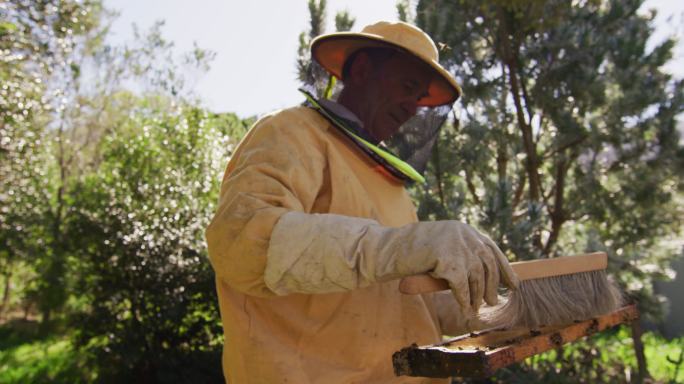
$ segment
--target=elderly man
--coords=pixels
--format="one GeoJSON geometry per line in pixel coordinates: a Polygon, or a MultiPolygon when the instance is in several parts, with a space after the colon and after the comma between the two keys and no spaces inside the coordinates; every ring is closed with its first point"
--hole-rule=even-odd
{"type": "Polygon", "coordinates": [[[345,83],[337,101],[309,99],[308,105],[278,111],[259,120],[239,145],[225,171],[218,210],[206,233],[216,280],[225,337],[223,365],[228,383],[363,383],[430,382],[426,380],[394,377],[391,362],[392,353],[413,343],[426,344],[439,341],[446,321],[460,307],[459,313],[476,311],[483,301],[494,304],[500,282],[512,287],[517,283],[504,255],[490,239],[458,221],[418,222],[414,207],[404,187],[406,180],[420,180],[420,175],[407,164],[382,149],[381,142],[395,134],[403,123],[416,114],[417,108],[454,103],[461,91],[452,76],[439,65],[436,46],[424,32],[408,24],[382,22],[368,26],[360,33],[339,33],[321,36],[312,43],[312,57],[329,72],[345,83]],[[424,273],[449,281],[454,306],[435,306],[431,295],[405,296],[398,292],[398,278],[424,273]]]}

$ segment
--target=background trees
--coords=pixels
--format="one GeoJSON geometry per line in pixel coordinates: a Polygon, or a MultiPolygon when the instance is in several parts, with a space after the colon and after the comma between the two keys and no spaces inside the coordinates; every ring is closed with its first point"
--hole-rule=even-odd
{"type": "MultiPolygon", "coordinates": [[[[308,31],[301,32],[299,36],[299,45],[297,53],[296,67],[298,79],[304,88],[308,88],[314,94],[322,94],[327,91],[331,93],[335,91],[336,79],[332,78],[317,62],[312,61],[309,49],[311,43],[314,38],[326,32],[326,26],[325,21],[327,13],[327,4],[326,0],[308,0],[308,5],[310,20],[308,31]]],[[[356,20],[350,15],[348,11],[338,11],[335,16],[335,24],[336,32],[342,32],[351,30],[356,20]]]]}
{"type": "MultiPolygon", "coordinates": [[[[230,114],[214,114],[201,108],[186,83],[185,76],[206,70],[214,54],[197,48],[178,58],[161,33],[162,22],[145,32],[136,31],[135,40],[122,47],[104,44],[109,21],[115,16],[98,2],[61,1],[43,2],[16,1],[4,4],[1,27],[3,87],[0,102],[2,119],[2,192],[0,265],[4,285],[1,317],[24,306],[30,320],[38,309],[43,334],[64,333],[77,350],[68,366],[78,365],[73,375],[57,374],[58,380],[158,382],[212,382],[221,380],[221,332],[212,271],[206,259],[203,231],[211,217],[218,190],[217,181],[233,147],[251,122],[230,114]]],[[[17,380],[51,380],[34,372],[38,378],[21,377],[17,380]]]]}
{"type": "Polygon", "coordinates": [[[227,129],[240,124],[237,117],[214,115],[189,105],[173,105],[162,99],[149,97],[135,101],[136,107],[122,126],[103,143],[102,160],[96,170],[78,182],[74,191],[73,215],[69,231],[73,254],[79,261],[77,286],[88,310],[76,316],[79,325],[78,340],[80,345],[90,345],[101,374],[109,380],[144,382],[211,382],[220,378],[221,330],[216,303],[213,274],[206,258],[204,231],[212,215],[218,188],[215,175],[220,174],[232,143],[227,129]]]}
{"type": "Polygon", "coordinates": [[[653,14],[645,15],[639,11],[643,1],[621,0],[571,3],[563,1],[483,2],[425,0],[417,4],[415,22],[445,46],[441,58],[463,83],[464,95],[457,121],[442,133],[429,173],[432,183],[418,193],[422,218],[459,217],[475,223],[487,231],[517,260],[604,249],[610,256],[610,267],[631,294],[638,297],[643,310],[650,314],[658,311],[650,280],[667,276],[670,259],[682,252],[665,244],[681,231],[682,206],[675,201],[682,161],[676,117],[684,108],[682,83],[661,70],[672,55],[673,40],[665,40],[647,52],[646,45],[652,30],[653,14]]]}
{"type": "Polygon", "coordinates": [[[53,311],[60,308],[66,301],[65,266],[62,249],[64,215],[67,208],[64,193],[66,179],[74,166],[74,154],[79,151],[75,137],[76,129],[69,126],[69,105],[74,82],[80,71],[78,60],[89,47],[83,42],[92,40],[92,33],[98,31],[102,10],[99,2],[46,1],[37,3],[18,1],[3,3],[3,18],[0,24],[0,40],[2,55],[0,103],[1,176],[3,181],[1,194],[0,235],[2,272],[5,278],[2,310],[6,310],[12,299],[11,278],[21,265],[31,264],[35,278],[21,284],[24,294],[30,295],[42,313],[45,322],[49,321],[53,311]],[[67,135],[69,129],[75,134],[67,135]]]}

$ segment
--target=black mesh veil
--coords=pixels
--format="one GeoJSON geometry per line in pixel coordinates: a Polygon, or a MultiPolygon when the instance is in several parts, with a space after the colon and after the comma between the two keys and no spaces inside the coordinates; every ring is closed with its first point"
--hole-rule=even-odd
{"type": "Polygon", "coordinates": [[[329,97],[327,97],[329,100],[336,101],[340,93],[343,88],[343,84],[340,80],[333,77],[315,60],[311,60],[306,71],[306,75],[302,85],[301,89],[320,99],[326,98],[326,92],[329,97]]]}
{"type": "Polygon", "coordinates": [[[394,152],[399,158],[408,163],[418,172],[423,174],[429,161],[434,144],[438,138],[441,128],[445,123],[452,109],[452,104],[433,107],[420,107],[416,115],[401,126],[398,132],[385,142],[388,148],[394,152]]]}

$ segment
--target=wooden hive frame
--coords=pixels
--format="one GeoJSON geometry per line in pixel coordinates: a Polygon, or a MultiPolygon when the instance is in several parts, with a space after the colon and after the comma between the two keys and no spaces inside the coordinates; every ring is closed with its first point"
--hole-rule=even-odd
{"type": "Polygon", "coordinates": [[[629,323],[639,318],[636,306],[632,304],[621,308],[613,312],[599,317],[562,326],[547,326],[536,329],[492,329],[475,332],[457,337],[438,344],[423,346],[412,345],[395,353],[392,358],[396,375],[442,378],[455,377],[485,378],[491,376],[499,369],[523,360],[528,357],[544,352],[623,323],[629,323]]]}

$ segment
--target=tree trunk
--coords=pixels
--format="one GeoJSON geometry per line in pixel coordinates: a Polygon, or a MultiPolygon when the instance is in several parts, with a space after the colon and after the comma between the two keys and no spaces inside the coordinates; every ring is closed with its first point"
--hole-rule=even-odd
{"type": "Polygon", "coordinates": [[[637,360],[638,368],[637,376],[635,382],[638,383],[643,383],[646,378],[651,378],[647,368],[647,363],[646,358],[644,352],[644,346],[642,340],[643,331],[641,327],[640,321],[637,319],[631,323],[632,336],[635,354],[637,360]]]}
{"type": "Polygon", "coordinates": [[[529,185],[529,201],[533,203],[539,202],[541,193],[541,183],[539,173],[540,162],[530,123],[525,119],[521,98],[520,86],[518,79],[518,70],[517,57],[519,46],[512,46],[510,39],[512,32],[506,20],[506,15],[504,10],[500,6],[499,11],[499,19],[501,27],[499,34],[501,41],[501,59],[506,69],[508,69],[508,79],[510,87],[510,93],[514,103],[518,126],[522,134],[523,146],[526,156],[525,163],[529,185]]]}
{"type": "Polygon", "coordinates": [[[440,204],[445,213],[447,210],[446,203],[443,188],[442,172],[441,165],[441,161],[439,149],[439,137],[436,138],[434,145],[432,155],[435,169],[436,183],[438,189],[438,193],[440,201],[440,204]]]}
{"type": "Polygon", "coordinates": [[[47,327],[51,319],[51,311],[50,309],[46,309],[42,311],[42,321],[41,326],[45,328],[46,327],[47,327]]]}
{"type": "Polygon", "coordinates": [[[10,264],[6,273],[5,274],[5,281],[2,302],[0,305],[0,318],[4,317],[5,313],[8,309],[9,305],[11,290],[11,286],[12,268],[11,264],[10,264]]]}

